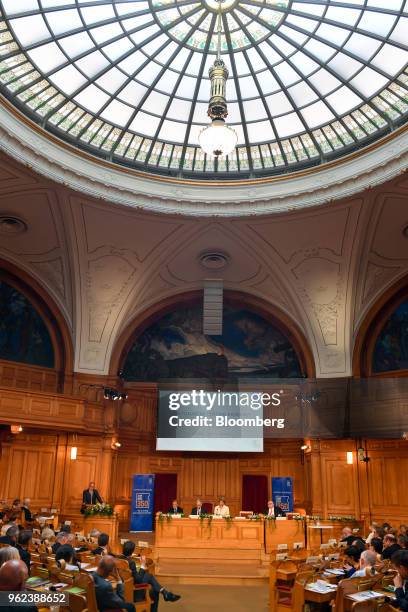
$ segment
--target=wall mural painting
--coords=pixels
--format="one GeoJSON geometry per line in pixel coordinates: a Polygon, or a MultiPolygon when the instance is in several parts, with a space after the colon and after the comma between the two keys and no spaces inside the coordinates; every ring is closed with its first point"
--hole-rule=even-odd
{"type": "Polygon", "coordinates": [[[397,308],[388,319],[377,338],[373,354],[373,359],[372,366],[374,372],[382,372],[405,369],[408,369],[408,300],[397,308]]]}
{"type": "Polygon", "coordinates": [[[123,369],[125,379],[129,381],[153,381],[176,378],[233,379],[255,377],[301,377],[301,369],[296,353],[291,344],[279,330],[262,317],[248,310],[225,306],[224,311],[222,336],[207,336],[202,333],[202,306],[196,306],[184,310],[180,309],[164,316],[144,331],[135,342],[128,354],[123,369]]]}
{"type": "Polygon", "coordinates": [[[40,316],[25,296],[11,286],[0,280],[0,359],[19,362],[46,367],[54,367],[54,354],[51,339],[46,326],[40,316]]]}

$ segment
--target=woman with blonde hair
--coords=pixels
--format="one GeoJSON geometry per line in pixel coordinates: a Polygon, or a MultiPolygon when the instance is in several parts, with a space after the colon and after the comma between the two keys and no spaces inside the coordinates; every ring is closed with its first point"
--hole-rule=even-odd
{"type": "Polygon", "coordinates": [[[16,547],[9,546],[4,547],[0,548],[0,567],[6,562],[10,560],[20,560],[20,557],[19,552],[16,547]]]}

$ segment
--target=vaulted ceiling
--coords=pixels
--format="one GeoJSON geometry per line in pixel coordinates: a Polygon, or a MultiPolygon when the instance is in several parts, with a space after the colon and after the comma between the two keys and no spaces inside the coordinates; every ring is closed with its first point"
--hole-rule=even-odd
{"type": "Polygon", "coordinates": [[[301,328],[314,354],[317,377],[350,375],[352,349],[356,332],[366,312],[384,290],[408,271],[408,241],[403,232],[407,223],[408,175],[402,174],[379,186],[348,198],[315,208],[260,217],[230,218],[200,218],[172,214],[160,215],[94,199],[44,178],[6,155],[0,154],[0,215],[17,216],[26,222],[27,230],[21,233],[6,232],[0,224],[0,257],[13,263],[33,276],[52,296],[59,306],[71,329],[75,350],[75,370],[97,374],[107,373],[113,348],[121,332],[148,307],[176,294],[201,288],[207,276],[223,278],[225,288],[257,296],[280,308],[301,328]],[[199,262],[199,255],[208,250],[223,251],[230,260],[224,270],[208,272],[199,262]]]}

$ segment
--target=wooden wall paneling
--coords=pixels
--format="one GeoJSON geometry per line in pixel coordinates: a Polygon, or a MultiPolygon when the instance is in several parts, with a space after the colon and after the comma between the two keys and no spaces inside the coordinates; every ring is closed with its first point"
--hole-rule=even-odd
{"type": "Polygon", "coordinates": [[[8,361],[0,360],[0,385],[5,387],[26,389],[33,391],[39,391],[55,393],[58,391],[59,372],[54,369],[46,368],[8,361]]]}
{"type": "Polygon", "coordinates": [[[355,450],[355,441],[343,440],[334,440],[332,441],[321,441],[320,444],[322,479],[323,499],[323,510],[324,516],[352,515],[356,517],[360,517],[360,510],[358,490],[358,472],[355,453],[353,464],[348,466],[346,459],[346,452],[355,450]]]}

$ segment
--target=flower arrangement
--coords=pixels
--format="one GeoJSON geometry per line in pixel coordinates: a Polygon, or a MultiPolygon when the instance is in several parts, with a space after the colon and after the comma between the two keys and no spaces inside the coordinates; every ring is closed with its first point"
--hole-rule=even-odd
{"type": "Polygon", "coordinates": [[[84,516],[114,516],[114,509],[110,504],[106,503],[97,503],[92,505],[87,505],[84,509],[84,516]]]}
{"type": "Polygon", "coordinates": [[[259,514],[253,514],[247,518],[249,518],[249,520],[255,521],[259,521],[257,522],[261,521],[261,515],[259,514]]]}

